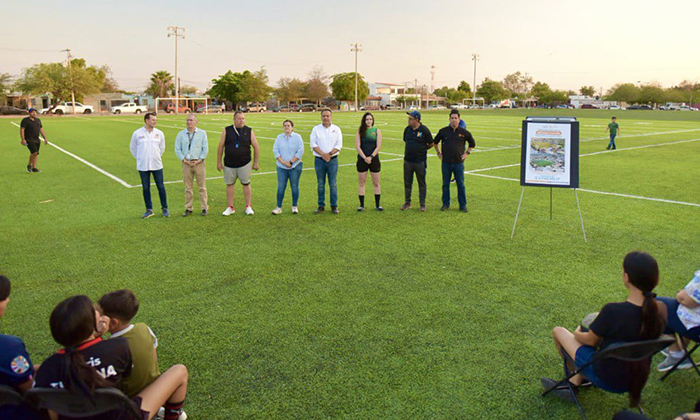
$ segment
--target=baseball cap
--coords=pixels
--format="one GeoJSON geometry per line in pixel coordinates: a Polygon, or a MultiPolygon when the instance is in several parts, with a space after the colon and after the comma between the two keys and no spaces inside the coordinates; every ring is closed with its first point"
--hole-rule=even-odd
{"type": "Polygon", "coordinates": [[[38,111],[34,108],[29,108],[28,113],[33,111],[37,112],[38,111]]]}
{"type": "Polygon", "coordinates": [[[419,111],[415,110],[414,110],[410,112],[407,112],[408,115],[420,121],[421,119],[421,115],[419,111]]]}

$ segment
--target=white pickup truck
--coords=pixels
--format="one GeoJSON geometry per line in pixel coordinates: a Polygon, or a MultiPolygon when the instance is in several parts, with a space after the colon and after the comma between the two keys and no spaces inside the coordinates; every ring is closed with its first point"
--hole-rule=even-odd
{"type": "Polygon", "coordinates": [[[134,103],[124,103],[124,104],[116,106],[111,107],[111,113],[118,114],[124,113],[125,114],[139,114],[147,112],[148,110],[147,106],[143,105],[138,105],[134,103]]]}
{"type": "MultiPolygon", "coordinates": [[[[52,111],[52,113],[60,115],[63,114],[73,114],[73,102],[64,102],[56,106],[52,111]]],[[[78,102],[75,102],[75,112],[82,114],[91,114],[94,110],[93,106],[84,105],[78,102]]],[[[41,114],[48,114],[50,107],[41,110],[41,114]]]]}

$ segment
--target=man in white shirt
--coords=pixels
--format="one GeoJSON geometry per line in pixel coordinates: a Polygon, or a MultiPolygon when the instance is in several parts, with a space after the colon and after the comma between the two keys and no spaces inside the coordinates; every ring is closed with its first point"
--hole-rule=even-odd
{"type": "Polygon", "coordinates": [[[146,207],[146,211],[142,216],[143,220],[154,215],[151,198],[150,189],[150,178],[152,173],[158,190],[162,209],[162,213],[164,217],[169,217],[167,202],[166,192],[163,180],[163,171],[162,156],[165,150],[165,138],[163,132],[155,127],[157,123],[157,118],[155,113],[149,112],[144,115],[145,126],[138,129],[133,133],[130,145],[130,150],[132,154],[136,159],[137,167],[141,178],[143,195],[146,207]]]}
{"type": "Polygon", "coordinates": [[[314,164],[317,177],[318,187],[318,207],[315,213],[318,214],[325,211],[325,183],[327,176],[330,189],[330,202],[332,211],[335,215],[339,213],[337,202],[337,182],[338,162],[337,158],[342,147],[342,133],[339,127],[332,123],[332,113],[330,109],[324,109],[321,113],[322,124],[317,125],[312,130],[310,137],[310,146],[313,151],[314,159],[314,164]]]}

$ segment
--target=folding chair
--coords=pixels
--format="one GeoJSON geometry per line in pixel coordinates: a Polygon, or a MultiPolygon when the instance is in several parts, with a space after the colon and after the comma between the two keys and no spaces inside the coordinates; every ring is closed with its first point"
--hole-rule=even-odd
{"type": "Polygon", "coordinates": [[[19,406],[14,408],[10,408],[9,415],[7,411],[2,412],[4,416],[10,416],[10,419],[22,419],[26,420],[27,416],[31,417],[33,419],[45,418],[35,407],[33,407],[25,397],[12,387],[4,385],[0,385],[0,407],[5,406],[19,406]]]}
{"type": "Polygon", "coordinates": [[[0,385],[0,406],[5,405],[21,405],[26,402],[23,396],[13,388],[5,385],[0,385]]]}
{"type": "Polygon", "coordinates": [[[26,393],[27,399],[39,409],[47,410],[51,410],[63,416],[78,418],[82,418],[99,415],[114,410],[125,408],[129,414],[130,413],[134,420],[142,420],[141,413],[133,401],[131,400],[119,390],[112,388],[100,388],[95,390],[92,398],[85,395],[73,393],[64,389],[42,388],[33,388],[26,393]]]}
{"type": "Polygon", "coordinates": [[[685,354],[685,356],[681,359],[669,370],[662,376],[660,380],[662,381],[677,369],[678,367],[686,358],[689,359],[698,375],[700,376],[700,370],[698,366],[692,358],[691,355],[700,345],[700,337],[696,337],[692,338],[676,334],[676,336],[685,354]],[[684,339],[682,338],[687,338],[694,342],[695,344],[689,352],[684,339]]]}
{"type": "MultiPolygon", "coordinates": [[[[648,340],[625,343],[623,342],[611,344],[603,350],[596,353],[589,362],[572,372],[568,369],[567,361],[575,366],[574,360],[562,348],[562,354],[564,357],[564,370],[565,378],[557,382],[547,378],[542,378],[541,382],[545,389],[542,395],[543,397],[553,391],[562,392],[575,403],[582,418],[586,419],[585,413],[583,408],[579,401],[575,391],[575,386],[569,381],[572,377],[580,373],[586,368],[599,362],[605,359],[612,359],[624,362],[637,362],[649,359],[656,353],[667,347],[676,341],[671,338],[662,338],[664,339],[648,340]]],[[[638,406],[640,413],[643,413],[641,406],[638,406]]]]}

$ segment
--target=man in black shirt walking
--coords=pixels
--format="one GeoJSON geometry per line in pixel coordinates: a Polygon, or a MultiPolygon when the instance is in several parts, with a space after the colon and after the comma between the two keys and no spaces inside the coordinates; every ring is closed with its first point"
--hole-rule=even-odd
{"type": "Polygon", "coordinates": [[[419,188],[420,211],[426,211],[426,182],[427,152],[433,145],[433,138],[428,128],[421,123],[421,114],[416,110],[408,112],[408,127],[404,130],[403,139],[405,146],[404,169],[405,203],[400,210],[408,210],[411,206],[411,196],[413,180],[413,174],[415,173],[419,188]]]}
{"type": "Polygon", "coordinates": [[[443,204],[441,210],[444,211],[450,208],[450,180],[453,175],[457,185],[459,206],[460,206],[460,211],[467,212],[467,206],[466,193],[464,183],[464,162],[475,146],[475,142],[470,132],[460,126],[460,115],[458,110],[452,110],[450,113],[450,125],[441,129],[435,137],[435,146],[438,157],[442,160],[442,169],[443,187],[442,198],[443,204]],[[442,152],[440,151],[438,143],[442,140],[442,152]],[[469,146],[465,150],[466,142],[469,146]]]}
{"type": "Polygon", "coordinates": [[[48,145],[48,142],[41,122],[37,115],[36,109],[30,107],[29,112],[29,116],[22,120],[20,126],[20,130],[21,144],[28,147],[30,154],[29,161],[26,169],[28,173],[36,172],[42,172],[36,167],[41,141],[40,135],[43,136],[44,143],[48,145]]]}

